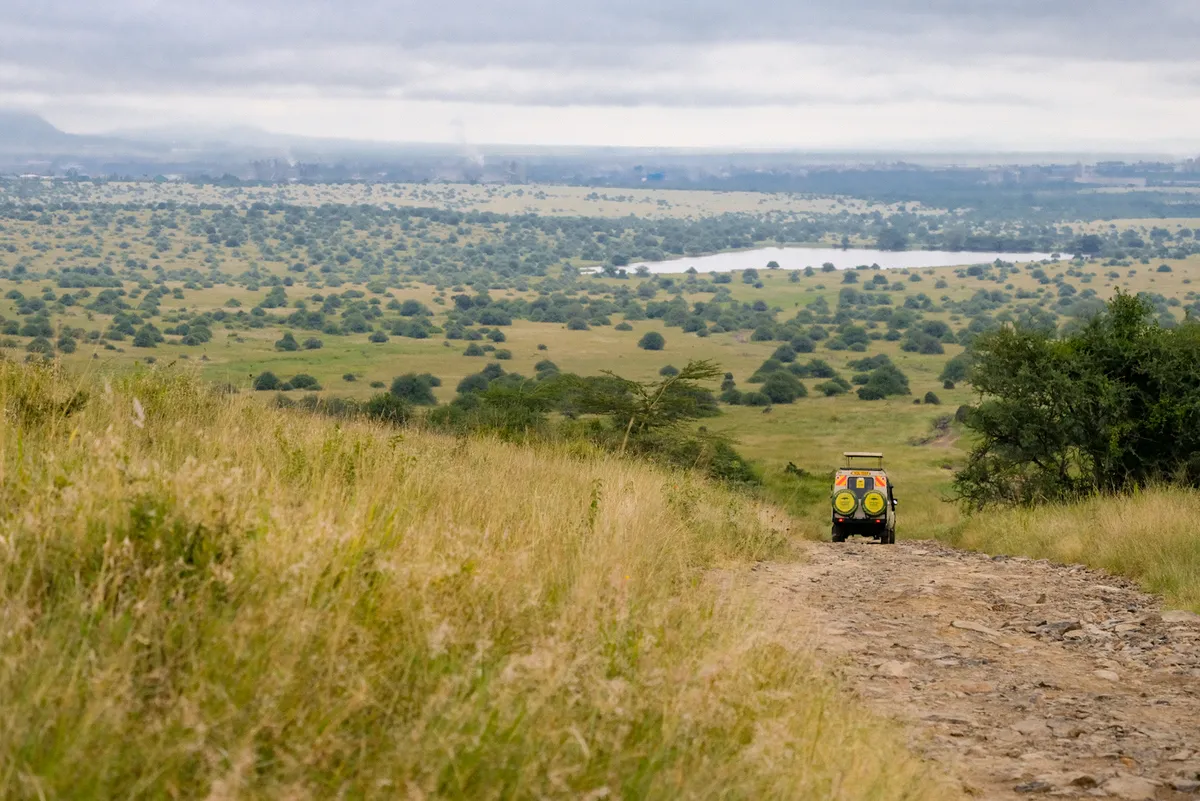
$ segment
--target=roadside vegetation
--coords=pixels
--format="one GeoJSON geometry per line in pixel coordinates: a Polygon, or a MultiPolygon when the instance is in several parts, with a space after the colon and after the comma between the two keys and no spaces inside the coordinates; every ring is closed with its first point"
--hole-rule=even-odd
{"type": "Polygon", "coordinates": [[[1059,338],[1046,331],[1015,328],[982,335],[974,345],[969,375],[982,400],[963,416],[973,444],[966,465],[955,477],[955,491],[964,504],[979,512],[951,536],[958,543],[995,552],[1023,554],[1091,565],[1138,579],[1172,603],[1200,610],[1200,539],[1196,535],[1200,471],[1200,326],[1191,321],[1168,329],[1154,319],[1154,309],[1145,299],[1119,293],[1101,313],[1075,332],[1059,338]]]}
{"type": "Polygon", "coordinates": [[[738,578],[755,560],[787,556],[786,534],[770,524],[771,510],[689,471],[660,469],[582,446],[511,444],[491,436],[461,437],[276,409],[245,393],[225,394],[175,370],[152,369],[80,381],[53,365],[0,363],[0,610],[6,635],[0,643],[0,795],[11,798],[309,796],[393,797],[396,793],[447,797],[948,798],[893,730],[864,715],[794,647],[767,634],[738,578]],[[721,588],[705,579],[716,566],[728,580],[721,588]]]}
{"type": "Polygon", "coordinates": [[[1104,494],[1068,503],[1056,503],[977,514],[946,530],[943,539],[955,545],[996,554],[1024,556],[1070,564],[1083,564],[1138,581],[1146,590],[1163,595],[1167,606],[1200,612],[1200,540],[1195,523],[1200,517],[1200,497],[1193,489],[1154,487],[1125,495],[1104,494]]]}

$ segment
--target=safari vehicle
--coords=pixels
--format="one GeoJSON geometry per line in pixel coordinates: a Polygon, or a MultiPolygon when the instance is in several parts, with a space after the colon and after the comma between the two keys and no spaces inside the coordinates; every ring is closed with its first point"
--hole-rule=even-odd
{"type": "Polygon", "coordinates": [[[883,453],[848,452],[843,454],[846,465],[835,472],[831,497],[832,503],[832,542],[844,542],[851,535],[877,538],[881,544],[895,544],[896,502],[893,486],[883,467],[883,453]]]}

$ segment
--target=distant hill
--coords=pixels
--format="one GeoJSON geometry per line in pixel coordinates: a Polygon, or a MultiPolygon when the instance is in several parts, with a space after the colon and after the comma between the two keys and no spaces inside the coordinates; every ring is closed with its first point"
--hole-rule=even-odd
{"type": "Polygon", "coordinates": [[[38,115],[28,112],[0,109],[0,147],[39,147],[51,144],[65,144],[85,137],[77,137],[62,131],[38,115]]]}

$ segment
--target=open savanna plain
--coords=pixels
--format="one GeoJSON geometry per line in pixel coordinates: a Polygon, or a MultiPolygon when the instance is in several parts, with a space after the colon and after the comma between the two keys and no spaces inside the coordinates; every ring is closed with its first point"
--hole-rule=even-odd
{"type": "MultiPolygon", "coordinates": [[[[812,352],[797,352],[795,365],[820,359],[851,387],[849,392],[827,398],[819,389],[827,377],[801,377],[808,396],[769,405],[722,405],[722,415],[703,421],[708,430],[728,435],[804,520],[808,537],[824,535],[823,495],[782,470],[789,464],[818,477],[834,467],[844,449],[884,450],[897,473],[904,512],[902,535],[946,535],[962,523],[957,508],[944,502],[949,480],[964,451],[958,425],[946,419],[974,397],[969,384],[945,385],[943,371],[975,333],[1011,320],[1042,326],[1074,326],[1117,290],[1150,293],[1165,319],[1179,322],[1197,301],[1198,258],[1060,260],[1049,264],[968,266],[917,270],[784,271],[757,264],[754,274],[608,277],[586,271],[679,236],[689,252],[752,244],[757,234],[726,233],[722,216],[666,231],[587,224],[608,213],[586,187],[365,185],[230,188],[187,184],[58,184],[59,211],[28,203],[0,226],[0,351],[19,359],[40,348],[84,375],[154,365],[196,370],[204,379],[248,393],[257,375],[309,376],[319,396],[367,399],[403,373],[430,374],[441,379],[433,394],[441,404],[453,400],[459,382],[494,362],[507,372],[533,377],[547,360],[560,371],[592,376],[607,370],[636,381],[654,381],[662,368],[701,359],[715,361],[743,393],[760,387],[750,379],[777,350],[797,336],[811,340],[812,352]],[[453,208],[458,197],[474,208],[518,193],[579,200],[572,210],[597,214],[572,228],[531,224],[528,217],[466,216],[453,208]],[[908,378],[908,393],[861,401],[849,381],[868,372],[851,364],[876,354],[887,357],[908,378]],[[403,198],[431,209],[357,214],[347,201],[378,206],[381,197],[403,198]],[[501,311],[495,325],[470,306],[479,297],[501,311]],[[638,342],[649,331],[665,336],[663,350],[644,350],[638,342]],[[703,332],[680,320],[708,307],[703,332]],[[909,333],[927,326],[935,333],[916,342],[909,333]],[[664,314],[662,303],[684,308],[689,314],[664,314]],[[138,333],[149,324],[154,334],[138,343],[138,333]],[[317,321],[297,320],[298,313],[315,313],[317,321]]],[[[710,214],[719,209],[748,210],[787,199],[772,195],[625,190],[623,214],[637,214],[642,201],[666,213],[710,214]]],[[[838,199],[810,199],[807,213],[793,208],[788,225],[812,227],[822,240],[865,236],[874,214],[828,214],[838,199]]],[[[1124,221],[1114,233],[1136,230],[1149,242],[1160,220],[1124,221]]],[[[1187,220],[1162,221],[1182,241],[1187,220]]],[[[769,242],[783,241],[795,228],[783,228],[769,242]]],[[[284,392],[295,400],[311,390],[284,392]]]]}
{"type": "MultiPolygon", "coordinates": [[[[1194,492],[1150,488],[1136,496],[971,516],[951,500],[952,480],[973,443],[956,412],[977,400],[960,359],[977,335],[1009,323],[1060,331],[1081,325],[1117,291],[1146,294],[1161,324],[1181,325],[1200,304],[1189,220],[1085,221],[1111,252],[1093,257],[910,270],[782,271],[760,263],[730,274],[623,275],[619,266],[657,255],[685,256],[764,245],[873,241],[882,228],[914,224],[910,210],[808,197],[795,207],[750,208],[770,196],[610,190],[620,211],[581,188],[401,186],[233,188],[148,184],[45,187],[48,194],[9,205],[0,221],[0,592],[7,637],[0,644],[0,794],[9,797],[615,797],[916,799],[1037,792],[1171,798],[1195,760],[1174,732],[1197,712],[1180,683],[1195,679],[1193,619],[1161,608],[1200,609],[1200,556],[1190,524],[1200,513],[1194,492]],[[429,418],[504,374],[532,392],[550,376],[614,374],[647,385],[694,361],[719,364],[710,414],[685,423],[689,431],[727,437],[753,465],[756,480],[732,484],[675,464],[629,458],[591,440],[440,429],[429,418]],[[977,551],[1087,564],[1138,583],[1100,574],[910,542],[891,550],[800,542],[828,538],[828,475],[846,450],[883,450],[898,494],[901,539],[936,539],[977,551]],[[408,375],[430,391],[404,426],[326,412],[337,398],[367,403],[408,375]],[[1147,714],[1142,692],[1171,707],[1147,714]]],[[[1074,233],[1003,221],[988,236],[1031,236],[1048,251],[1074,233]]],[[[913,241],[944,236],[944,219],[910,231],[913,241]]],[[[552,411],[566,431],[573,411],[552,411]]]]}
{"type": "Polygon", "coordinates": [[[67,186],[27,179],[22,185],[0,193],[21,196],[53,195],[84,203],[157,203],[247,205],[257,202],[318,206],[324,204],[352,205],[365,204],[386,207],[434,207],[460,211],[481,211],[509,214],[664,217],[694,218],[727,213],[814,212],[823,213],[877,211],[890,214],[898,205],[846,197],[830,197],[806,194],[624,188],[611,189],[556,185],[524,184],[518,185],[435,183],[393,183],[293,184],[235,187],[179,182],[157,183],[112,181],[99,184],[80,182],[67,186]]]}

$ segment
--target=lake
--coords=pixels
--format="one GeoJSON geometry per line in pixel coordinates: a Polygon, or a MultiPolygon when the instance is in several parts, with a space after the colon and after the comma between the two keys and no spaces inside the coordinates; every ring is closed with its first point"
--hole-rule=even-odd
{"type": "Polygon", "coordinates": [[[832,263],[839,269],[851,269],[860,265],[876,264],[885,269],[957,266],[992,263],[997,259],[1010,262],[1034,262],[1052,259],[1050,254],[1036,253],[961,252],[919,250],[899,251],[886,251],[867,249],[854,249],[789,247],[785,248],[765,248],[716,254],[698,257],[687,257],[660,262],[633,262],[626,269],[631,274],[643,265],[652,273],[683,273],[693,266],[699,273],[740,271],[750,268],[763,270],[772,259],[784,270],[798,270],[810,266],[818,271],[824,263],[832,263]]]}

